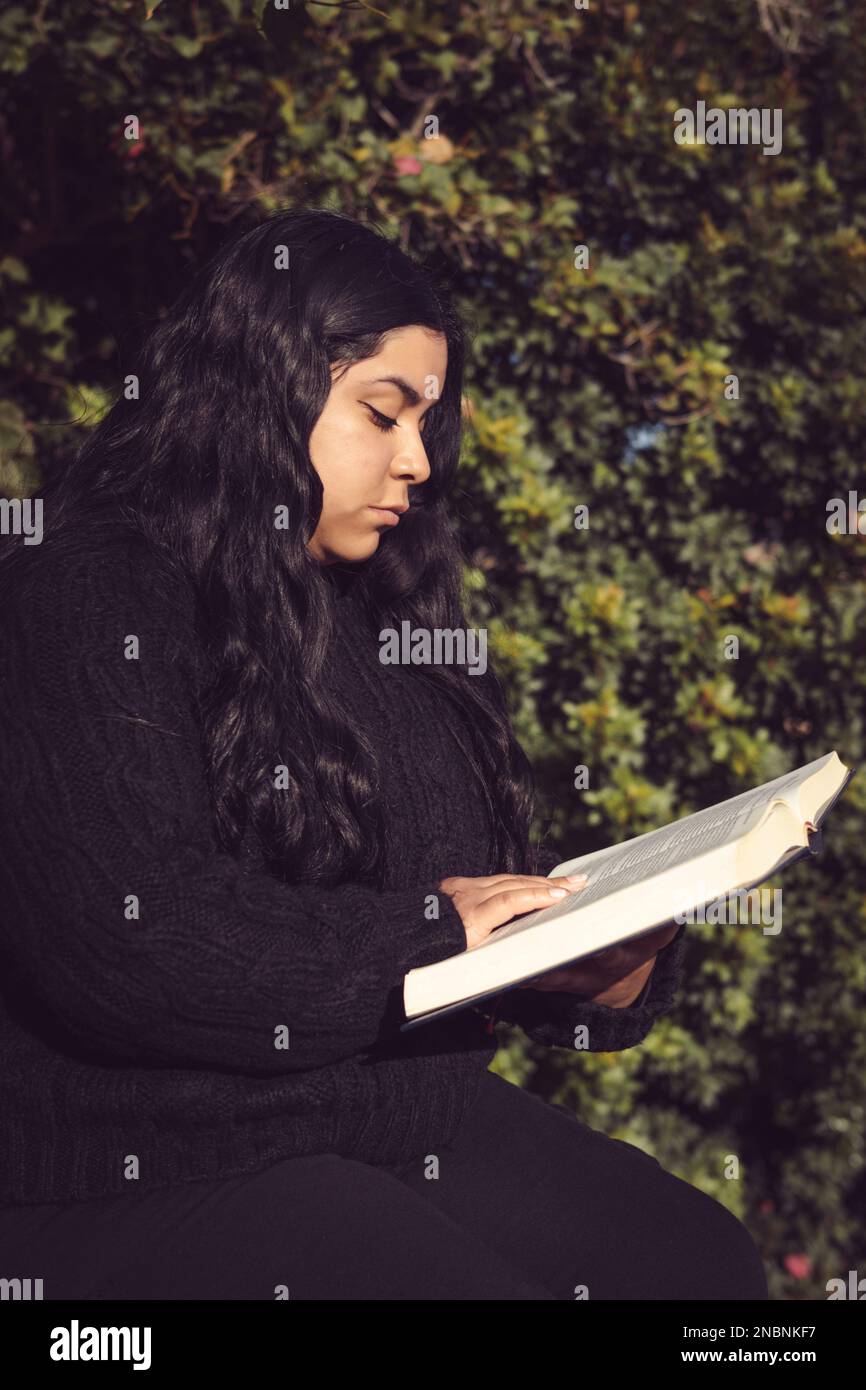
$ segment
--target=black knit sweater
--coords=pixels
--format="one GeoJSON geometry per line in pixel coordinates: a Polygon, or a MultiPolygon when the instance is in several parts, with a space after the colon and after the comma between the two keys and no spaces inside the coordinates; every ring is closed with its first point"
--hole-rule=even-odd
{"type": "MultiPolygon", "coordinates": [[[[456,712],[407,667],[380,664],[376,639],[360,625],[353,586],[333,580],[336,623],[327,676],[379,753],[387,818],[385,887],[354,882],[331,888],[285,884],[265,871],[258,847],[247,842],[239,860],[219,850],[212,836],[196,701],[201,673],[190,588],[145,541],[120,529],[100,528],[18,549],[12,564],[0,570],[0,1045],[0,1204],[26,1204],[80,1199],[252,1172],[289,1156],[331,1151],[368,1162],[396,1163],[435,1149],[452,1138],[496,1050],[482,1012],[470,1009],[401,1035],[400,985],[407,970],[464,950],[465,931],[448,895],[438,891],[439,920],[429,920],[424,908],[444,876],[496,872],[484,800],[454,734],[456,712]],[[138,659],[128,659],[130,634],[138,637],[138,659]]],[[[538,1043],[573,1047],[575,1023],[587,1022],[591,1050],[618,1050],[638,1043],[673,1000],[683,946],[681,935],[660,954],[638,1006],[618,1011],[564,995],[520,990],[502,996],[497,1017],[522,1024],[538,1043]]]]}

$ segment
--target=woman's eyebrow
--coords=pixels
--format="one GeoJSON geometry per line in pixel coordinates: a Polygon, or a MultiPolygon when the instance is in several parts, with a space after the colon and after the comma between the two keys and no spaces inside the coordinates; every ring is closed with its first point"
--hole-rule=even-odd
{"type": "Polygon", "coordinates": [[[394,375],[367,381],[363,385],[390,384],[396,386],[401,392],[408,405],[414,406],[420,403],[421,397],[413,387],[400,376],[394,375]]]}

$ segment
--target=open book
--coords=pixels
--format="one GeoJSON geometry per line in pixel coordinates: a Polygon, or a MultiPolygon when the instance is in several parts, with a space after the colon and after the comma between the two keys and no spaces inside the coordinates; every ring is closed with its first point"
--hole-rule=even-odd
{"type": "Polygon", "coordinates": [[[545,908],[523,915],[497,928],[479,947],[408,972],[404,980],[404,1030],[472,1004],[616,944],[633,939],[740,890],[747,892],[802,856],[820,852],[822,822],[853,775],[833,752],[792,772],[665,827],[558,865],[547,877],[587,873],[587,886],[545,908]]]}

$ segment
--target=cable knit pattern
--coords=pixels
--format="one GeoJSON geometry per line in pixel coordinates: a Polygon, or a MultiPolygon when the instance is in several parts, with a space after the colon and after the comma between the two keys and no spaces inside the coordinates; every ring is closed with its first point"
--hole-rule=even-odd
{"type": "MultiPolygon", "coordinates": [[[[351,587],[334,583],[336,626],[326,676],[378,750],[387,820],[385,888],[352,881],[333,888],[284,884],[265,871],[260,851],[248,838],[238,859],[219,851],[212,835],[197,700],[203,666],[193,627],[193,595],[185,580],[140,537],[104,524],[18,551],[0,586],[0,844],[0,1037],[2,1041],[0,1203],[78,1200],[254,1171],[291,1156],[330,1151],[369,1162],[402,1163],[452,1138],[496,1047],[474,1008],[402,1035],[402,979],[408,969],[456,954],[466,946],[460,917],[438,885],[446,875],[494,872],[485,803],[456,740],[461,717],[408,668],[382,666],[375,637],[362,628],[351,587]],[[438,899],[438,919],[425,915],[431,894],[438,899]],[[130,636],[138,638],[138,658],[129,659],[130,636]]],[[[592,1050],[624,1048],[640,1040],[672,999],[679,959],[677,941],[658,958],[647,1003],[627,1011],[578,1004],[567,996],[511,992],[506,1012],[538,1040],[571,1047],[575,1021],[589,1021],[592,1050]]]]}

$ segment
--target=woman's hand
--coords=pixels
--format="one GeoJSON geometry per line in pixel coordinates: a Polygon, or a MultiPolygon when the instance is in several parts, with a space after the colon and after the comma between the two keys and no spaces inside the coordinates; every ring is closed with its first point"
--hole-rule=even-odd
{"type": "Polygon", "coordinates": [[[544,908],[586,885],[587,877],[583,873],[573,878],[563,877],[555,882],[547,877],[524,875],[499,874],[479,877],[452,876],[441,881],[439,888],[448,894],[460,916],[466,933],[468,951],[480,944],[498,927],[520,915],[544,908]]]}
{"type": "MultiPolygon", "coordinates": [[[[605,949],[580,962],[554,970],[516,987],[537,990],[573,993],[593,1002],[616,1008],[628,1007],[639,996],[654,967],[656,954],[671,941],[679,929],[674,921],[634,940],[605,949]]],[[[560,881],[552,878],[551,883],[560,881]]]]}
{"type": "MultiPolygon", "coordinates": [[[[678,929],[676,923],[670,923],[632,941],[608,948],[579,963],[553,970],[516,988],[572,993],[592,1002],[616,1008],[628,1007],[639,996],[654,967],[656,954],[673,939],[678,929]]],[[[499,874],[479,877],[452,877],[444,879],[439,885],[451,898],[463,922],[469,951],[480,944],[497,928],[516,917],[548,906],[568,893],[577,892],[588,883],[587,875],[552,878],[539,876],[499,874]]]]}

